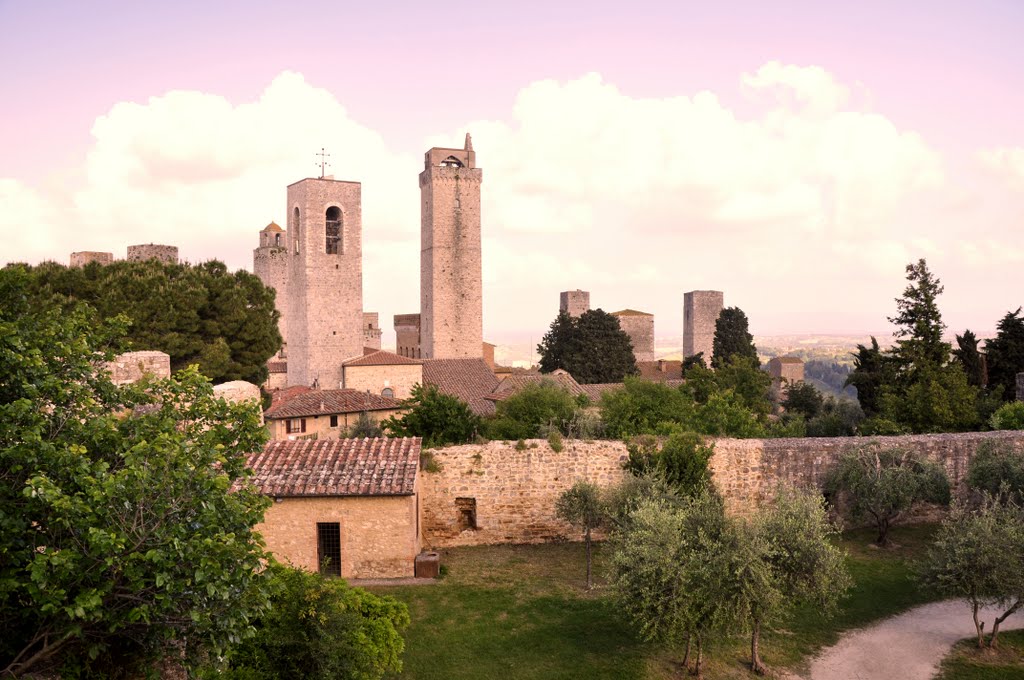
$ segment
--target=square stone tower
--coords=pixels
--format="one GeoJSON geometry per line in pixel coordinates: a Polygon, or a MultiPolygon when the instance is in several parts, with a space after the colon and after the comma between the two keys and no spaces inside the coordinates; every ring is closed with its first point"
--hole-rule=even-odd
{"type": "Polygon", "coordinates": [[[463,149],[433,148],[425,153],[425,170],[418,175],[421,194],[421,349],[423,359],[482,358],[481,198],[482,170],[475,167],[475,155],[469,133],[463,149]]]}
{"type": "Polygon", "coordinates": [[[274,222],[270,222],[260,233],[259,247],[253,250],[253,271],[264,285],[275,290],[275,307],[280,314],[279,330],[284,342],[279,356],[286,357],[287,339],[287,299],[288,263],[287,232],[274,222]]]}
{"type": "Polygon", "coordinates": [[[421,359],[421,314],[401,314],[394,316],[394,328],[396,335],[396,353],[404,357],[421,359]]]}
{"type": "Polygon", "coordinates": [[[720,291],[691,291],[684,294],[684,324],[683,355],[685,359],[702,351],[705,364],[709,366],[713,355],[713,344],[716,321],[724,306],[724,294],[720,291]]]}
{"type": "Polygon", "coordinates": [[[302,180],[287,187],[288,241],[287,317],[288,321],[288,386],[304,385],[332,389],[340,388],[342,378],[342,361],[363,354],[363,328],[361,246],[361,183],[322,178],[302,180]]]}
{"type": "Polygon", "coordinates": [[[563,311],[572,317],[577,318],[586,312],[590,310],[590,293],[578,289],[574,291],[565,291],[560,293],[560,312],[563,311]]]}
{"type": "Polygon", "coordinates": [[[610,314],[619,320],[620,328],[629,335],[636,362],[649,362],[655,360],[654,343],[654,315],[631,309],[626,309],[610,314]]]}

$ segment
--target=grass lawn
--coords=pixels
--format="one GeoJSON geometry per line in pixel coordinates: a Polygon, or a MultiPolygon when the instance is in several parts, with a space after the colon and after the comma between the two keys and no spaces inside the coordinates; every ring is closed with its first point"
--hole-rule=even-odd
{"type": "MultiPolygon", "coordinates": [[[[639,640],[618,613],[603,579],[607,552],[599,544],[595,551],[595,590],[584,589],[585,565],[582,543],[521,546],[493,546],[442,550],[442,562],[449,574],[436,585],[374,588],[374,592],[391,595],[409,604],[412,623],[406,633],[403,678],[422,680],[471,678],[475,679],[644,678],[655,680],[680,676],[673,653],[639,640]]],[[[849,567],[856,584],[837,616],[827,619],[811,608],[799,612],[791,621],[764,636],[761,649],[765,662],[777,668],[799,669],[814,650],[834,642],[841,632],[893,614],[931,599],[914,585],[908,560],[919,555],[934,529],[931,525],[894,528],[893,539],[899,547],[881,550],[868,546],[874,536],[869,530],[846,533],[841,543],[849,553],[849,567]]],[[[706,678],[753,678],[742,666],[748,656],[746,637],[727,638],[709,652],[706,678]]]]}
{"type": "Polygon", "coordinates": [[[977,650],[975,638],[965,639],[958,643],[950,654],[943,662],[936,680],[1024,680],[1024,630],[1013,630],[999,633],[999,650],[977,650]]]}

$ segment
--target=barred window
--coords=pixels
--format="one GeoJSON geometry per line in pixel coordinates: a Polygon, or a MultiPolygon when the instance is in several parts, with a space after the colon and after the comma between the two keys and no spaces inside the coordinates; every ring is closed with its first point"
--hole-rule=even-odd
{"type": "Polygon", "coordinates": [[[342,217],[340,208],[333,206],[326,210],[325,231],[326,235],[325,252],[328,254],[337,254],[341,251],[342,229],[342,217]]]}
{"type": "Polygon", "coordinates": [[[318,555],[319,570],[322,575],[340,577],[341,569],[340,523],[334,522],[317,523],[318,555]]]}

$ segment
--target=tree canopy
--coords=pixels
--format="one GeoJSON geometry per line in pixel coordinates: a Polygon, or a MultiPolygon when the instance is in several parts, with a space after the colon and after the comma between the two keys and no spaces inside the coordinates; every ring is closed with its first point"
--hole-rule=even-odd
{"type": "Polygon", "coordinates": [[[399,437],[422,437],[424,448],[466,443],[472,440],[480,431],[482,424],[480,417],[473,413],[466,403],[453,396],[441,392],[433,385],[425,386],[418,384],[413,387],[410,397],[402,402],[404,414],[390,417],[383,424],[389,435],[399,437]]]}
{"type": "Polygon", "coordinates": [[[1007,314],[997,323],[997,336],[985,342],[985,351],[987,356],[989,384],[995,390],[1001,390],[1001,396],[1004,401],[1013,401],[1016,397],[1016,374],[1024,371],[1024,319],[1021,315],[1021,308],[1007,314]]]}
{"type": "Polygon", "coordinates": [[[756,347],[753,342],[753,336],[749,333],[747,316],[739,307],[730,307],[722,310],[716,321],[713,343],[713,356],[711,362],[712,368],[718,368],[727,364],[736,356],[752,360],[755,364],[759,363],[756,347]]]}
{"type": "Polygon", "coordinates": [[[587,311],[577,318],[570,317],[565,311],[559,313],[537,348],[540,355],[540,370],[546,374],[560,368],[570,373],[577,382],[584,384],[621,382],[625,376],[637,374],[637,369],[632,346],[628,335],[621,329],[618,319],[600,309],[587,311]]]}

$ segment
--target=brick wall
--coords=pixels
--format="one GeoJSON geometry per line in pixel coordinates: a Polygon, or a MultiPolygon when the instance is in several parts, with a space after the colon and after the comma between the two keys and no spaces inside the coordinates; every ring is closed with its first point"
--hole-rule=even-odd
{"type": "Polygon", "coordinates": [[[395,364],[393,365],[363,366],[344,366],[343,371],[345,388],[363,391],[367,390],[376,395],[381,395],[384,388],[389,386],[394,392],[394,399],[405,399],[410,397],[412,388],[415,384],[423,382],[421,364],[395,364]]]}
{"type": "MultiPolygon", "coordinates": [[[[517,452],[515,443],[501,442],[434,449],[433,454],[443,469],[437,473],[421,472],[424,544],[436,548],[445,546],[530,542],[576,537],[577,532],[554,516],[555,498],[581,478],[605,487],[619,482],[624,474],[620,466],[628,454],[624,443],[608,441],[566,441],[560,454],[552,451],[545,440],[529,441],[527,449],[517,452]],[[465,508],[471,498],[475,505],[476,528],[466,528],[465,508]]],[[[731,511],[743,513],[771,496],[781,481],[801,486],[820,484],[827,469],[849,447],[875,442],[882,446],[901,446],[916,450],[943,464],[955,486],[961,491],[967,465],[981,441],[1006,441],[1024,453],[1024,432],[995,432],[866,438],[813,438],[758,440],[718,439],[711,463],[713,478],[731,511]]]]}

